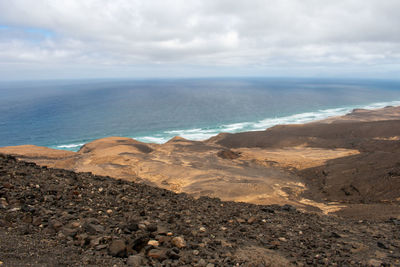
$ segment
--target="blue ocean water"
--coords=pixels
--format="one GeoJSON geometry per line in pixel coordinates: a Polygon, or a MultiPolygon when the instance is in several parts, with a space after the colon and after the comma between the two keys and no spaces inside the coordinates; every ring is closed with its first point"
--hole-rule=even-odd
{"type": "Polygon", "coordinates": [[[0,82],[0,146],[30,144],[77,151],[84,143],[100,138],[110,136],[120,136],[131,137],[141,141],[162,143],[177,135],[194,140],[203,140],[222,132],[235,132],[257,130],[262,130],[277,124],[302,123],[347,113],[354,108],[377,108],[389,105],[400,105],[400,80],[357,80],[262,78],[214,78],[212,79],[165,79],[143,80],[80,80],[60,81],[0,82]]]}

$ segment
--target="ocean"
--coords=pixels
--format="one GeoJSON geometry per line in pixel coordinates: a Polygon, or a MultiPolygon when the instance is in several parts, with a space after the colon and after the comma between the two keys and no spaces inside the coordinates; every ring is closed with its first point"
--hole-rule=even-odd
{"type": "Polygon", "coordinates": [[[222,132],[236,132],[260,130],[279,124],[303,123],[348,113],[355,108],[378,108],[390,105],[400,105],[400,80],[388,80],[315,79],[297,78],[205,78],[201,79],[103,80],[72,80],[0,82],[0,146],[9,146],[30,144],[68,150],[77,151],[83,144],[102,137],[113,136],[131,137],[144,142],[164,143],[174,136],[180,136],[193,140],[203,140],[222,132]]]}

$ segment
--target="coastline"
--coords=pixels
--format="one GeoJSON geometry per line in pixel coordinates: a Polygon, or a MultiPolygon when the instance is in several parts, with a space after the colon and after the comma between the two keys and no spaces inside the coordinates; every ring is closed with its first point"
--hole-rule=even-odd
{"type": "MultiPolygon", "coordinates": [[[[353,105],[349,106],[325,109],[314,111],[300,113],[273,118],[267,118],[260,120],[241,122],[237,122],[212,126],[203,128],[194,128],[184,129],[166,130],[162,132],[158,132],[144,136],[126,136],[135,140],[146,143],[164,144],[176,136],[179,136],[192,141],[204,141],[213,137],[221,133],[236,133],[252,131],[261,131],[278,125],[299,124],[322,121],[332,117],[332,118],[343,116],[357,109],[380,109],[389,106],[400,106],[400,101],[388,101],[386,102],[377,102],[364,105],[353,105]]],[[[85,141],[84,140],[54,145],[48,145],[49,148],[66,150],[76,152],[85,144],[90,142],[107,136],[106,136],[85,141]]]]}
{"type": "MultiPolygon", "coordinates": [[[[34,146],[0,147],[0,153],[11,154],[22,160],[34,162],[39,165],[81,172],[85,172],[148,184],[177,192],[184,192],[196,197],[204,196],[217,197],[223,200],[245,202],[256,204],[290,204],[302,209],[330,213],[337,213],[350,208],[358,210],[361,204],[370,203],[375,205],[376,216],[384,216],[381,205],[388,203],[398,203],[400,199],[400,188],[396,180],[397,174],[396,155],[400,153],[398,141],[400,137],[400,107],[388,107],[371,111],[358,109],[346,115],[304,124],[279,125],[262,131],[253,131],[238,133],[223,133],[203,141],[188,140],[181,137],[176,137],[163,144],[145,143],[127,137],[111,137],[99,139],[86,144],[77,152],[66,151],[34,146]]],[[[357,216],[361,217],[367,213],[357,211],[357,216]]],[[[343,212],[348,216],[352,215],[348,212],[343,212]]],[[[400,208],[394,205],[395,210],[400,208]]]]}

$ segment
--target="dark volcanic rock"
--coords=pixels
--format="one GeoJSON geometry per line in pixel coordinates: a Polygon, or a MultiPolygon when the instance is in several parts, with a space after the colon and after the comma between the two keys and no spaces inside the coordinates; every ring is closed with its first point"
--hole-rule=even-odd
{"type": "Polygon", "coordinates": [[[109,250],[109,254],[112,256],[118,257],[122,257],[126,256],[126,245],[124,240],[119,239],[117,240],[113,240],[110,245],[108,249],[109,250]]]}
{"type": "Polygon", "coordinates": [[[143,266],[143,264],[144,258],[142,256],[138,255],[132,255],[128,257],[127,261],[127,265],[133,267],[138,267],[143,266]]]}
{"type": "Polygon", "coordinates": [[[14,158],[0,154],[0,260],[7,266],[222,266],[362,266],[375,265],[400,266],[399,242],[396,238],[400,236],[399,218],[394,217],[384,220],[353,220],[302,212],[289,205],[261,206],[243,203],[223,202],[216,198],[202,197],[197,200],[185,194],[178,194],[145,185],[84,173],[38,167],[34,164],[18,161],[14,158]]]}

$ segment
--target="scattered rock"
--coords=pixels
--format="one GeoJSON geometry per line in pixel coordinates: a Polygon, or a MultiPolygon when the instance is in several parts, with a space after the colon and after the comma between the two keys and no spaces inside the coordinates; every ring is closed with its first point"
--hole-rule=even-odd
{"type": "Polygon", "coordinates": [[[126,254],[126,245],[124,240],[119,239],[117,240],[113,240],[110,245],[108,250],[110,255],[116,257],[124,257],[126,254]]]}
{"type": "Polygon", "coordinates": [[[256,222],[257,219],[255,217],[251,217],[246,221],[250,224],[254,224],[252,223],[256,222]]]}
{"type": "Polygon", "coordinates": [[[152,232],[156,232],[158,228],[156,224],[149,224],[147,227],[147,231],[152,232]]]}
{"type": "Polygon", "coordinates": [[[152,258],[157,259],[160,261],[162,261],[166,259],[167,258],[166,254],[166,250],[158,249],[151,249],[148,253],[147,255],[152,258]]]}
{"type": "Polygon", "coordinates": [[[93,234],[100,233],[104,232],[104,228],[103,226],[91,223],[88,223],[84,225],[84,229],[90,234],[93,234]]]}
{"type": "Polygon", "coordinates": [[[384,249],[389,249],[389,248],[386,244],[381,241],[378,241],[377,244],[378,247],[384,249]]]}
{"type": "Polygon", "coordinates": [[[8,206],[8,204],[5,198],[1,198],[0,201],[0,209],[6,209],[8,206]]]}
{"type": "Polygon", "coordinates": [[[149,240],[147,244],[151,246],[158,247],[159,246],[159,242],[156,240],[149,240]]]}
{"type": "Polygon", "coordinates": [[[382,266],[382,262],[378,260],[374,259],[370,259],[368,262],[368,265],[374,267],[380,267],[382,266]]]}
{"type": "Polygon", "coordinates": [[[52,228],[56,231],[58,231],[63,225],[60,221],[56,220],[52,220],[50,224],[52,228]]]}
{"type": "Polygon", "coordinates": [[[296,208],[294,206],[287,204],[286,204],[282,206],[282,210],[285,211],[291,212],[296,211],[296,208]]]}
{"type": "Polygon", "coordinates": [[[336,238],[341,238],[341,235],[335,232],[332,232],[331,235],[331,237],[336,238]]]}
{"type": "Polygon", "coordinates": [[[387,220],[350,220],[299,211],[289,206],[259,206],[245,203],[223,202],[217,198],[203,197],[196,200],[186,194],[177,194],[150,186],[83,173],[79,173],[40,167],[10,158],[4,159],[0,153],[0,201],[6,202],[0,209],[0,259],[8,266],[28,266],[27,261],[39,261],[51,251],[55,251],[48,264],[52,266],[62,265],[81,266],[152,266],[156,265],[177,266],[213,266],[279,266],[279,260],[285,259],[283,266],[289,266],[288,262],[301,266],[360,266],[369,265],[397,266],[400,255],[396,250],[400,245],[392,236],[400,236],[397,217],[387,220]],[[21,262],[11,264],[8,260],[15,260],[8,251],[11,246],[21,262]],[[368,260],[364,255],[373,255],[374,259],[368,260]],[[5,234],[14,237],[11,242],[5,234]],[[238,249],[246,252],[238,255],[238,249]]]}
{"type": "Polygon", "coordinates": [[[186,247],[186,242],[183,237],[175,237],[173,238],[172,238],[171,242],[174,246],[178,248],[182,248],[186,247]]]}
{"type": "Polygon", "coordinates": [[[132,255],[128,257],[127,261],[127,265],[133,267],[139,267],[143,266],[144,258],[140,255],[132,255]]]}

